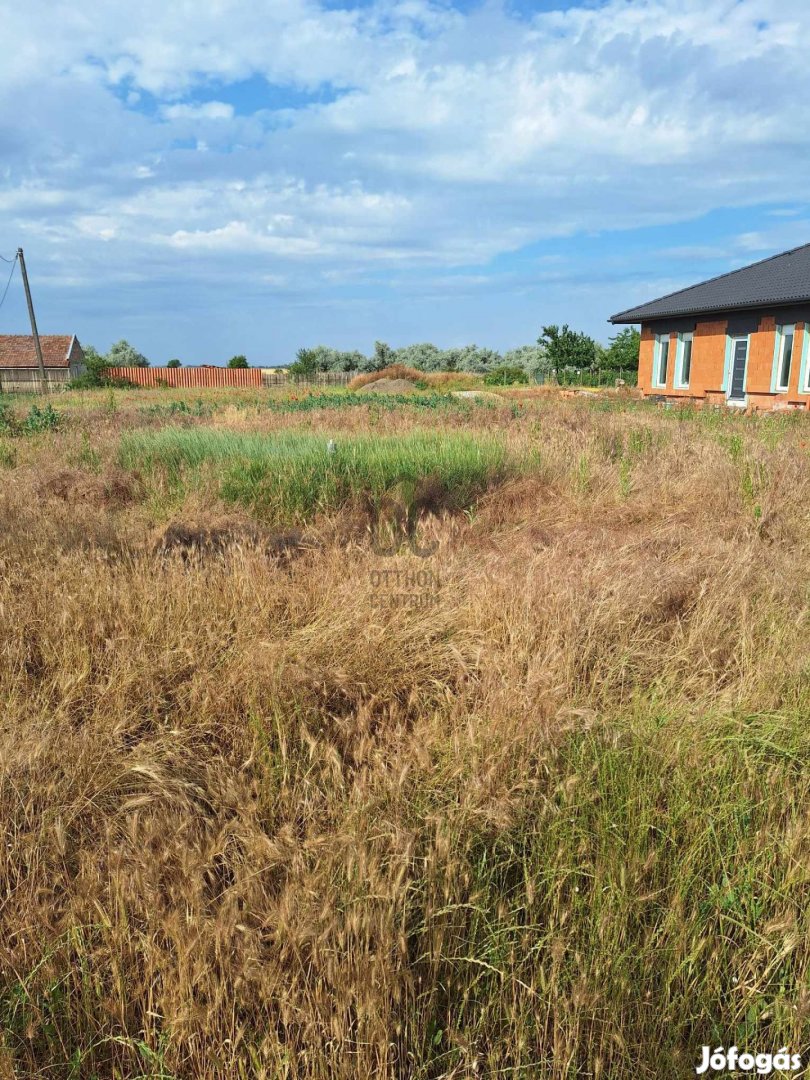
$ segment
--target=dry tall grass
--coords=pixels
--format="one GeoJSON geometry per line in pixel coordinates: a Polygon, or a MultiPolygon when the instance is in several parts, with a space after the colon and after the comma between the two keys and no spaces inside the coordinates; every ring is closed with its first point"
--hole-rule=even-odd
{"type": "Polygon", "coordinates": [[[470,389],[481,386],[483,382],[482,376],[463,372],[424,372],[401,363],[395,363],[377,371],[357,374],[348,384],[349,390],[356,390],[382,379],[405,379],[438,391],[464,389],[470,389]]]}
{"type": "MultiPolygon", "coordinates": [[[[315,520],[292,555],[270,557],[248,522],[197,488],[179,508],[115,465],[119,418],[86,410],[61,434],[16,442],[0,476],[0,804],[5,838],[0,850],[0,1068],[7,1076],[241,1078],[665,1077],[691,1074],[702,1043],[805,1048],[810,1011],[808,590],[810,468],[806,421],[703,417],[681,422],[651,410],[604,411],[586,402],[542,402],[512,414],[482,410],[466,426],[499,433],[532,469],[489,493],[473,515],[425,520],[418,540],[439,545],[431,558],[381,556],[339,516],[315,520]],[[155,541],[169,522],[231,524],[234,546],[172,553],[155,541]]],[[[255,428],[291,425],[292,419],[255,417],[255,428]]]]}

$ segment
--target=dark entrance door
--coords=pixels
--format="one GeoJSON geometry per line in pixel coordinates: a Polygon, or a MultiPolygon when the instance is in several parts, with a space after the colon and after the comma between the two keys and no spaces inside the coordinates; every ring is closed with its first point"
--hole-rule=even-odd
{"type": "Polygon", "coordinates": [[[729,401],[743,403],[745,399],[745,376],[748,346],[748,338],[735,338],[733,345],[732,361],[731,368],[729,388],[727,396],[729,401]]]}

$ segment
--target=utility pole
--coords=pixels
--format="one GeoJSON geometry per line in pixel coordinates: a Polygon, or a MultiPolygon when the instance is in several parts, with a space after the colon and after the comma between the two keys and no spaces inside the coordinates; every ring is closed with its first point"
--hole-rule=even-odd
{"type": "Polygon", "coordinates": [[[44,363],[29,284],[23,251],[20,246],[17,251],[27,303],[31,327],[36,351],[38,367],[41,381],[41,389],[44,393],[47,389],[47,384],[44,363]]]}

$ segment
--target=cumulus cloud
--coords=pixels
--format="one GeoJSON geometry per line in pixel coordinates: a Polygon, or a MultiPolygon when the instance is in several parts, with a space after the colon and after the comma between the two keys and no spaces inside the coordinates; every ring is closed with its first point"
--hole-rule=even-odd
{"type": "Polygon", "coordinates": [[[225,121],[233,119],[234,113],[234,107],[230,104],[217,101],[209,101],[198,104],[181,103],[161,106],[161,113],[167,120],[214,121],[225,121]]]}
{"type": "MultiPolygon", "coordinates": [[[[65,282],[102,272],[108,288],[126,282],[218,280],[217,258],[229,260],[229,275],[305,288],[363,273],[405,296],[404,274],[435,266],[440,290],[442,269],[467,268],[470,289],[493,260],[552,239],[688,221],[718,208],[805,202],[810,74],[803,45],[810,22],[805,0],[654,0],[614,0],[523,16],[494,1],[463,11],[437,0],[379,0],[359,6],[304,0],[201,0],[193,6],[145,0],[134,10],[122,0],[91,0],[72,7],[34,0],[3,15],[6,59],[0,71],[0,232],[34,245],[41,262],[63,266],[65,282]]],[[[760,219],[731,248],[740,255],[795,231],[795,222],[760,219]]],[[[691,244],[694,262],[714,258],[715,244],[691,244]]]]}

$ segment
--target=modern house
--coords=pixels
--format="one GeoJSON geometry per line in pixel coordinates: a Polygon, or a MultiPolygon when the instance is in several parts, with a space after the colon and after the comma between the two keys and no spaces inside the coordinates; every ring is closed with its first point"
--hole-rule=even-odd
{"type": "MultiPolygon", "coordinates": [[[[41,379],[33,335],[0,335],[0,392],[41,390],[41,379]]],[[[85,357],[76,335],[39,335],[48,389],[63,389],[70,380],[85,371],[85,357]]]]}
{"type": "Polygon", "coordinates": [[[638,384],[644,395],[675,402],[684,400],[758,409],[810,407],[810,361],[807,354],[810,337],[810,243],[719,276],[614,315],[610,321],[614,324],[642,324],[638,384]]]}

